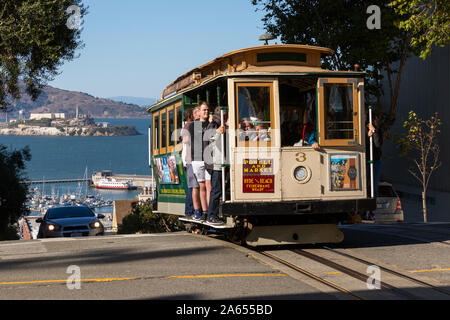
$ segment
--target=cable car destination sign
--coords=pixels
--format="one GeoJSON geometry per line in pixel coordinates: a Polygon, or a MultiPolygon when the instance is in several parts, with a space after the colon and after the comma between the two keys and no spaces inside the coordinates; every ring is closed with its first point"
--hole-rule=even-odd
{"type": "Polygon", "coordinates": [[[244,159],[243,166],[243,193],[274,193],[274,182],[273,163],[273,159],[244,159]]]}

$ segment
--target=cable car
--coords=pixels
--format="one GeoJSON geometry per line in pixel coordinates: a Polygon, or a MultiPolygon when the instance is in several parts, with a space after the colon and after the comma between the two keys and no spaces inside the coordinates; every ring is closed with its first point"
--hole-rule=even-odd
{"type": "Polygon", "coordinates": [[[321,56],[334,54],[331,49],[313,46],[285,44],[260,46],[236,50],[221,56],[182,75],[166,87],[159,101],[146,110],[152,114],[149,142],[149,158],[157,186],[156,211],[177,216],[189,226],[202,224],[183,219],[187,188],[187,176],[181,160],[182,144],[179,135],[184,123],[183,112],[206,100],[210,106],[228,110],[229,124],[227,132],[226,158],[230,160],[223,164],[223,171],[229,170],[229,180],[221,200],[219,216],[227,223],[217,230],[226,234],[230,239],[253,246],[317,243],[337,243],[343,241],[343,234],[337,227],[338,223],[347,220],[350,213],[374,210],[376,206],[375,200],[368,193],[365,119],[364,92],[364,71],[332,71],[321,68],[321,56]]]}

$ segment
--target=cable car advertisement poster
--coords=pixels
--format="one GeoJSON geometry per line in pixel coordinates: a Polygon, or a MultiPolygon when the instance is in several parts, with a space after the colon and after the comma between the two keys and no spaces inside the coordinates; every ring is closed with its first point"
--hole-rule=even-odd
{"type": "Polygon", "coordinates": [[[330,156],[330,179],[331,191],[354,190],[359,190],[359,163],[357,154],[337,154],[330,156]]]}
{"type": "Polygon", "coordinates": [[[244,159],[243,168],[243,193],[274,193],[274,184],[273,163],[273,159],[244,159]]]}
{"type": "Polygon", "coordinates": [[[176,163],[175,156],[167,156],[169,157],[164,157],[156,158],[156,164],[158,177],[161,184],[178,184],[179,182],[179,178],[176,163]]]}

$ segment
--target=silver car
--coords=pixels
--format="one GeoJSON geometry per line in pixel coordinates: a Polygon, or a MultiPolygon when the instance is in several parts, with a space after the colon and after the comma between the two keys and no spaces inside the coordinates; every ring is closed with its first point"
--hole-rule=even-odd
{"type": "Polygon", "coordinates": [[[401,201],[392,184],[385,182],[380,182],[378,188],[379,193],[376,200],[377,208],[374,212],[374,219],[376,223],[393,223],[404,222],[404,214],[402,208],[401,201]]]}
{"type": "Polygon", "coordinates": [[[104,235],[104,227],[99,219],[103,219],[104,215],[100,214],[96,215],[91,209],[85,206],[65,206],[62,207],[49,208],[43,218],[36,219],[36,222],[41,224],[40,225],[37,238],[64,237],[72,237],[91,236],[104,235]]]}

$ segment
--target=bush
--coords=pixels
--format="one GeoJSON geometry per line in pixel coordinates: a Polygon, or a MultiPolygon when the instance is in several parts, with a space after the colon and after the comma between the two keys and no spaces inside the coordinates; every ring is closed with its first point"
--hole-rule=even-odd
{"type": "Polygon", "coordinates": [[[132,212],[124,218],[121,225],[119,225],[118,232],[120,234],[151,233],[156,233],[171,232],[183,230],[183,226],[179,222],[177,216],[169,215],[153,212],[151,204],[148,202],[143,205],[138,205],[134,202],[132,212]]]}

